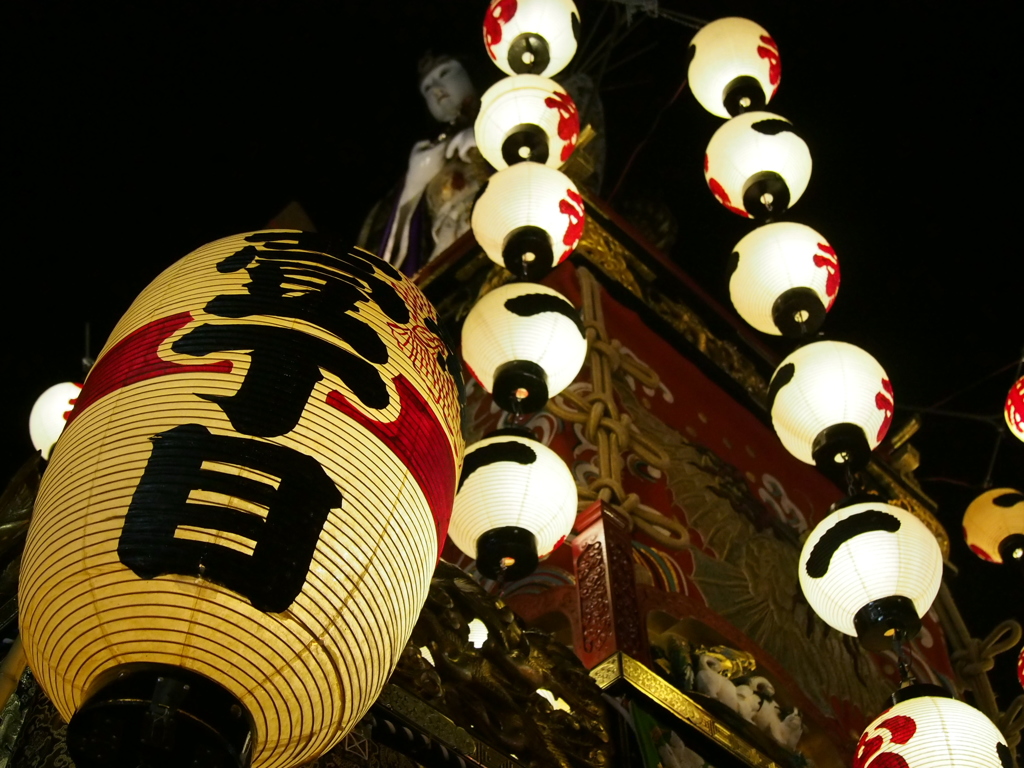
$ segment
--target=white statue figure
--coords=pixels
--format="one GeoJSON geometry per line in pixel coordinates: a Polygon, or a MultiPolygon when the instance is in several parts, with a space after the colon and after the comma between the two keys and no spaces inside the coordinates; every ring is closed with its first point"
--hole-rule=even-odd
{"type": "Polygon", "coordinates": [[[703,768],[705,761],[700,755],[687,748],[675,731],[671,731],[668,742],[658,747],[658,753],[664,768],[703,768]]]}
{"type": "Polygon", "coordinates": [[[754,714],[753,721],[762,731],[770,732],[773,724],[781,724],[780,708],[778,703],[770,699],[765,699],[758,711],[754,714]]]}
{"type": "Polygon", "coordinates": [[[698,671],[696,675],[696,686],[697,690],[721,702],[734,711],[738,709],[737,693],[735,684],[727,677],[721,673],[725,667],[723,660],[715,653],[702,653],[698,659],[698,671]]]}
{"type": "Polygon", "coordinates": [[[763,700],[755,691],[750,684],[744,683],[740,683],[735,685],[738,705],[737,710],[740,715],[749,722],[753,722],[756,712],[761,708],[763,700]]]}
{"type": "Polygon", "coordinates": [[[783,718],[779,728],[772,728],[771,732],[773,737],[782,745],[792,751],[796,751],[799,742],[804,730],[802,720],[802,716],[797,708],[792,711],[783,718]]]}

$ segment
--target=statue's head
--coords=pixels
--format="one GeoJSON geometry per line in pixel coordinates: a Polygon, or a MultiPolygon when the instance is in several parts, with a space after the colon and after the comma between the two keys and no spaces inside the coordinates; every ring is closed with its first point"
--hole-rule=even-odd
{"type": "Polygon", "coordinates": [[[419,62],[420,89],[431,115],[439,122],[447,124],[454,123],[476,102],[476,91],[464,66],[456,59],[448,55],[435,56],[429,53],[419,62]]]}

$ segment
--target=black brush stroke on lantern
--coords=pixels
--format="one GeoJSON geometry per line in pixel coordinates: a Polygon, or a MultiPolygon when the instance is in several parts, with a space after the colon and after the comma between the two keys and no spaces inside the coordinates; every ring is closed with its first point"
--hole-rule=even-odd
{"type": "Polygon", "coordinates": [[[535,162],[539,164],[546,164],[549,154],[549,147],[550,137],[540,126],[532,123],[524,123],[515,126],[507,133],[501,147],[502,157],[509,166],[522,162],[535,162]],[[521,151],[525,148],[527,150],[525,154],[521,151]]]}
{"type": "Polygon", "coordinates": [[[770,414],[773,409],[775,400],[781,389],[793,379],[795,372],[795,365],[792,363],[787,363],[777,369],[770,382],[767,395],[767,410],[770,414]]]}
{"type": "Polygon", "coordinates": [[[1024,494],[1016,493],[1005,493],[994,497],[992,501],[994,505],[1004,508],[1010,508],[1023,501],[1024,501],[1024,494]]]}
{"type": "Polygon", "coordinates": [[[900,529],[901,523],[897,517],[885,511],[872,509],[861,512],[839,521],[824,534],[815,545],[805,565],[806,573],[812,578],[822,578],[827,574],[832,558],[841,546],[858,536],[869,532],[878,531],[894,533],[900,529]]]}
{"type": "Polygon", "coordinates": [[[729,82],[723,90],[723,104],[730,115],[734,117],[743,113],[761,110],[766,106],[766,99],[764,91],[759,81],[754,77],[742,75],[729,82]],[[745,99],[749,103],[745,105],[741,104],[745,99]]]}
{"type": "Polygon", "coordinates": [[[585,331],[577,309],[567,300],[562,297],[544,293],[527,293],[505,300],[504,306],[510,312],[522,317],[531,317],[549,312],[559,314],[570,320],[578,330],[581,336],[585,338],[585,331]]]}
{"type": "Polygon", "coordinates": [[[761,134],[774,136],[784,132],[789,132],[796,134],[792,123],[786,120],[777,118],[771,118],[753,122],[750,127],[761,134]]]}
{"type": "Polygon", "coordinates": [[[550,53],[547,41],[542,37],[534,33],[525,32],[517,36],[510,45],[507,58],[510,68],[517,74],[542,74],[550,62],[550,53]],[[531,57],[529,63],[523,58],[527,56],[531,57]]]}
{"type": "Polygon", "coordinates": [[[538,454],[530,445],[514,440],[504,440],[476,448],[465,456],[457,490],[461,491],[464,484],[473,473],[485,467],[499,463],[514,463],[525,466],[535,463],[538,454]]]}

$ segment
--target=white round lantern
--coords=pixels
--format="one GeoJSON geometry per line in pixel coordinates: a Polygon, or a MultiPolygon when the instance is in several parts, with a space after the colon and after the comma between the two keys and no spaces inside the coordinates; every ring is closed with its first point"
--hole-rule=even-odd
{"type": "Polygon", "coordinates": [[[577,310],[564,296],[546,286],[530,283],[511,283],[492,290],[476,303],[466,318],[462,333],[462,352],[464,361],[474,376],[499,406],[508,411],[532,412],[541,409],[547,401],[571,384],[579,372],[586,356],[587,343],[577,310]]]}
{"type": "Polygon", "coordinates": [[[708,111],[717,116],[726,118],[749,111],[763,109],[775,94],[781,79],[781,66],[778,47],[767,31],[755,22],[742,18],[730,17],[716,20],[701,28],[690,42],[690,62],[688,70],[688,84],[699,103],[708,111]]]}
{"type": "Polygon", "coordinates": [[[1024,561],[1024,492],[1010,488],[996,488],[982,493],[969,504],[963,518],[963,533],[965,541],[974,554],[986,561],[1000,563],[1010,560],[1024,561]]]}
{"type": "Polygon", "coordinates": [[[947,696],[922,695],[900,701],[877,717],[865,730],[859,740],[852,763],[852,768],[966,768],[1012,768],[1012,756],[1005,739],[999,730],[983,713],[967,704],[947,696]]]}
{"type": "Polygon", "coordinates": [[[813,333],[819,328],[835,300],[840,282],[840,269],[835,251],[819,233],[805,225],[789,222],[777,222],[758,227],[739,241],[732,255],[733,265],[729,286],[732,303],[742,318],[762,333],[800,337],[813,333]]]}
{"type": "Polygon", "coordinates": [[[533,74],[551,77],[564,69],[576,52],[580,21],[579,14],[572,0],[491,0],[485,15],[483,27],[484,44],[489,56],[500,69],[508,74],[533,74]]]}
{"type": "Polygon", "coordinates": [[[1024,377],[1020,377],[1015,383],[1007,395],[1004,410],[1005,419],[1011,433],[1020,440],[1024,442],[1024,377]]]}
{"type": "Polygon", "coordinates": [[[49,387],[35,402],[29,416],[29,432],[34,447],[41,452],[43,458],[48,460],[53,447],[63,431],[69,416],[82,389],[81,383],[64,382],[49,387]]]}
{"type": "Polygon", "coordinates": [[[499,170],[523,161],[530,161],[556,168],[569,159],[579,134],[579,117],[575,103],[565,90],[554,81],[541,76],[525,74],[501,79],[484,93],[475,126],[476,143],[481,153],[490,164],[499,170]]]}
{"type": "Polygon", "coordinates": [[[865,464],[871,451],[880,444],[890,426],[894,409],[893,390],[887,374],[874,358],[856,346],[839,341],[819,341],[801,347],[788,356],[774,373],[769,387],[768,406],[774,428],[784,447],[798,459],[826,470],[845,464],[855,469],[865,464]]]}
{"type": "Polygon", "coordinates": [[[712,136],[705,155],[705,177],[711,192],[720,203],[733,213],[750,218],[766,219],[780,214],[795,204],[805,191],[811,175],[812,161],[806,143],[795,133],[791,122],[774,114],[759,111],[745,113],[727,121],[712,136]]]}
{"type": "Polygon", "coordinates": [[[818,616],[832,627],[846,634],[858,636],[866,646],[877,649],[891,648],[891,638],[886,633],[898,628],[907,637],[915,635],[920,626],[919,618],[930,608],[941,583],[943,562],[939,544],[927,527],[911,513],[887,503],[867,501],[840,508],[826,517],[812,530],[804,544],[799,560],[799,581],[807,601],[818,616]]]}
{"type": "Polygon", "coordinates": [[[535,569],[539,557],[544,557],[561,544],[570,531],[576,517],[577,493],[572,473],[560,457],[525,430],[512,429],[499,431],[467,448],[449,528],[450,537],[462,551],[476,560],[478,571],[493,580],[503,574],[509,581],[523,578],[535,569]]]}
{"type": "Polygon", "coordinates": [[[522,162],[503,169],[491,176],[483,193],[477,201],[472,212],[471,225],[477,242],[492,261],[507,268],[517,276],[527,279],[539,278],[571,255],[582,237],[585,219],[583,199],[573,182],[558,170],[533,162],[522,162]]]}

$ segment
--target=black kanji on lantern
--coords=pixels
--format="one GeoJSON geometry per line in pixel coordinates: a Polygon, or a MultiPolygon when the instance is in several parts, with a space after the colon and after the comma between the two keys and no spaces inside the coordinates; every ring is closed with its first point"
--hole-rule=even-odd
{"type": "Polygon", "coordinates": [[[286,611],[302,589],[323,527],[331,510],[341,508],[341,493],[316,459],[297,450],[247,438],[215,435],[199,424],[184,424],[152,437],[153,451],[127,511],[118,546],[119,560],[143,580],[171,574],[210,580],[246,597],[256,609],[267,612],[286,611]],[[216,504],[218,498],[243,500],[263,513],[250,512],[216,504]],[[214,543],[208,539],[219,532],[227,543],[214,543]],[[202,501],[189,498],[195,491],[207,497],[202,501]]]}

